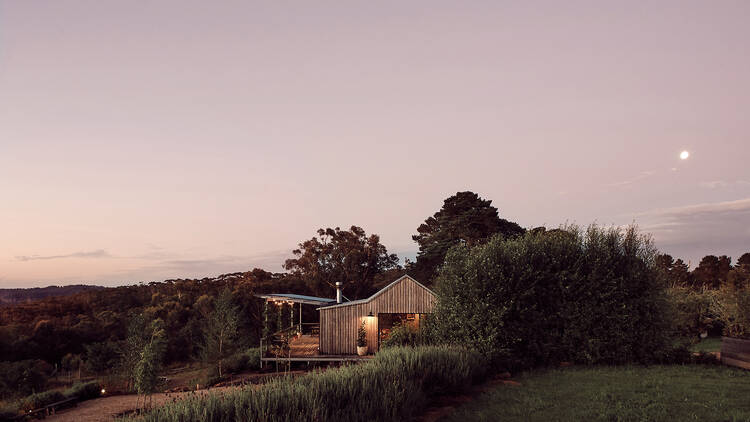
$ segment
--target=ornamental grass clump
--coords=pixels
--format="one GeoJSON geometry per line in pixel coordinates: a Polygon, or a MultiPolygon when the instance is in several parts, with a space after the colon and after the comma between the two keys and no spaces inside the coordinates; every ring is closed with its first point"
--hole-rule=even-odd
{"type": "Polygon", "coordinates": [[[158,408],[140,418],[145,421],[277,421],[302,420],[335,421],[390,421],[410,418],[422,409],[432,394],[461,391],[482,378],[485,371],[482,358],[477,353],[458,348],[432,346],[415,348],[392,348],[379,353],[372,361],[310,374],[295,379],[287,378],[272,381],[258,388],[251,387],[224,393],[214,394],[204,398],[195,396],[158,408]]]}

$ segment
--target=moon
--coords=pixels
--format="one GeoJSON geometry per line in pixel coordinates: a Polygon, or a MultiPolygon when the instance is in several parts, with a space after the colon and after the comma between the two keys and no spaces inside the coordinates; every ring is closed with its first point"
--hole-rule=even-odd
{"type": "Polygon", "coordinates": [[[685,150],[681,152],[679,156],[681,160],[686,160],[690,155],[691,154],[687,151],[685,150]]]}

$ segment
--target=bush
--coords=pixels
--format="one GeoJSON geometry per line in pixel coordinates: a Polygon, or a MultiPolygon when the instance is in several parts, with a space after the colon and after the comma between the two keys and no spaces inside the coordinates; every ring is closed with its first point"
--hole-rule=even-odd
{"type": "Polygon", "coordinates": [[[0,397],[8,398],[13,397],[20,397],[28,395],[43,389],[46,383],[47,374],[51,369],[49,364],[40,360],[24,360],[13,362],[0,362],[0,397]]]}
{"type": "Polygon", "coordinates": [[[604,229],[593,225],[583,231],[573,225],[562,229],[547,231],[535,230],[519,238],[509,240],[497,235],[486,244],[472,248],[457,246],[450,251],[436,281],[437,304],[432,320],[432,333],[438,341],[468,346],[491,358],[496,365],[509,369],[554,364],[562,361],[614,364],[633,362],[651,363],[659,360],[658,354],[672,347],[664,287],[654,269],[655,250],[648,239],[632,227],[624,231],[616,228],[604,229]]]}
{"type": "Polygon", "coordinates": [[[746,338],[750,339],[750,287],[734,286],[727,285],[721,287],[716,293],[712,306],[713,310],[724,324],[724,335],[737,338],[746,338]]]}
{"type": "Polygon", "coordinates": [[[24,411],[26,411],[40,408],[59,401],[65,400],[67,398],[59,391],[47,391],[38,393],[27,396],[19,401],[19,408],[24,411]]]}
{"type": "Polygon", "coordinates": [[[484,360],[478,353],[456,348],[434,346],[417,348],[393,348],[381,351],[372,361],[320,372],[316,372],[296,379],[288,378],[273,381],[256,388],[248,388],[204,397],[194,396],[156,409],[140,419],[147,421],[183,421],[187,420],[220,421],[234,420],[257,421],[317,420],[322,421],[382,421],[407,420],[423,408],[429,396],[433,394],[459,392],[481,379],[485,371],[484,360]]]}
{"type": "Polygon", "coordinates": [[[425,343],[423,338],[424,336],[420,328],[408,323],[398,324],[393,327],[388,338],[381,342],[381,347],[388,348],[388,347],[405,346],[417,346],[425,343]]]}
{"type": "MultiPolygon", "coordinates": [[[[255,370],[260,368],[260,357],[259,348],[252,348],[242,352],[236,353],[226,358],[223,363],[224,368],[226,373],[236,373],[248,370],[255,370]]],[[[212,370],[212,374],[216,372],[212,370]]]]}
{"type": "Polygon", "coordinates": [[[260,349],[256,347],[257,348],[252,348],[248,349],[245,353],[247,357],[247,369],[252,370],[256,370],[260,369],[260,349]]]}
{"type": "Polygon", "coordinates": [[[75,384],[64,392],[65,397],[68,398],[77,397],[79,401],[82,401],[100,397],[102,388],[101,384],[97,381],[90,381],[92,382],[80,383],[75,384]]]}
{"type": "Polygon", "coordinates": [[[709,331],[718,323],[712,309],[713,295],[712,291],[696,291],[692,289],[684,287],[674,287],[667,290],[667,294],[671,305],[672,313],[673,329],[683,337],[690,339],[694,342],[698,340],[700,334],[709,331]]]}
{"type": "Polygon", "coordinates": [[[11,403],[4,403],[0,405],[0,421],[8,421],[13,420],[19,415],[18,408],[17,404],[11,403]]]}

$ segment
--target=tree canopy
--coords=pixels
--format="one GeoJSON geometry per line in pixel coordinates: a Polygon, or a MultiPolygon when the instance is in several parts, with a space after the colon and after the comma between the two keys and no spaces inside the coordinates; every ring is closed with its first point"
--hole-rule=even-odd
{"type": "Polygon", "coordinates": [[[492,201],[484,199],[472,191],[458,192],[445,200],[442,208],[433,215],[427,218],[417,229],[418,234],[411,237],[419,246],[416,263],[409,269],[418,280],[428,283],[433,279],[437,269],[443,262],[447,252],[452,246],[461,243],[471,246],[481,244],[495,234],[501,234],[506,237],[514,237],[522,234],[526,231],[516,223],[500,218],[496,207],[492,206],[492,201]]]}
{"type": "Polygon", "coordinates": [[[362,298],[372,293],[374,281],[378,275],[399,267],[398,258],[395,254],[389,254],[385,246],[381,244],[379,236],[375,234],[367,235],[363,229],[353,225],[349,230],[342,230],[338,227],[317,230],[319,235],[299,244],[299,248],[293,251],[295,257],[286,261],[285,268],[304,280],[309,289],[315,294],[322,297],[330,297],[334,294],[336,282],[342,282],[344,286],[344,293],[350,299],[362,298]]]}

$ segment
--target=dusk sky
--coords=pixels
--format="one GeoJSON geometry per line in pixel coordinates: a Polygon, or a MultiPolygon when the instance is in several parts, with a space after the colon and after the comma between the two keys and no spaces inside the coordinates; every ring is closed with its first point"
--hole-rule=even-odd
{"type": "Polygon", "coordinates": [[[653,235],[658,248],[693,264],[708,253],[736,258],[750,250],[750,1],[489,2],[396,1],[360,2],[24,1],[0,1],[0,288],[82,283],[108,285],[215,275],[259,267],[278,272],[298,243],[313,236],[317,228],[356,225],[378,235],[391,252],[413,257],[417,248],[411,237],[421,222],[440,208],[444,198],[469,189],[494,202],[502,217],[528,227],[569,223],[636,224],[653,235]],[[678,156],[684,149],[691,153],[686,161],[678,156]]]}

